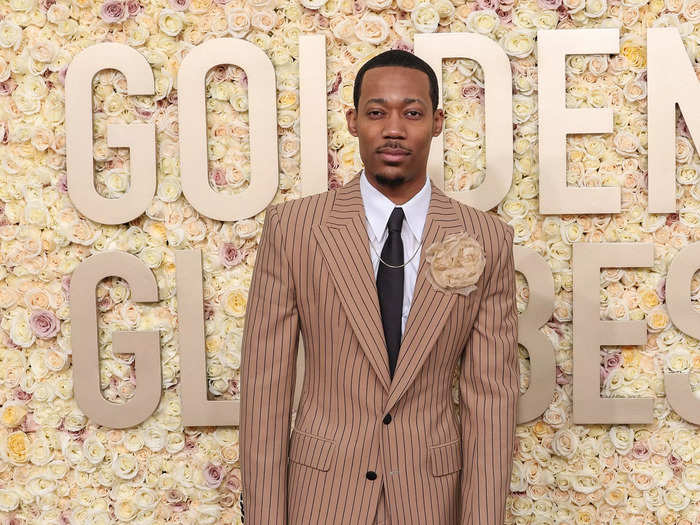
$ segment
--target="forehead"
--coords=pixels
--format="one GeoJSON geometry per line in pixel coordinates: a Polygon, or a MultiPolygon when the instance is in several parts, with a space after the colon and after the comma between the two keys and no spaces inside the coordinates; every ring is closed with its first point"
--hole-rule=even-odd
{"type": "Polygon", "coordinates": [[[430,84],[427,74],[417,69],[397,66],[381,66],[366,71],[362,81],[360,96],[362,101],[366,101],[371,98],[381,98],[386,99],[388,103],[396,103],[401,101],[405,98],[416,98],[428,105],[430,100],[430,84]]]}

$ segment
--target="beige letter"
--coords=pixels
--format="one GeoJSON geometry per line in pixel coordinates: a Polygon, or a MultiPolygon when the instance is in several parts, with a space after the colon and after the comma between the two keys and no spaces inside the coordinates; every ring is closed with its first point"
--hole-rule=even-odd
{"type": "MultiPolygon", "coordinates": [[[[206,355],[204,347],[205,334],[204,325],[201,250],[195,250],[175,250],[176,270],[179,342],[181,350],[180,357],[181,381],[179,390],[182,406],[183,426],[238,426],[240,419],[240,400],[208,400],[207,395],[206,355]]],[[[297,379],[295,385],[294,408],[298,406],[303,382],[304,356],[301,352],[297,360],[297,379]]],[[[303,351],[301,336],[299,349],[303,351]]]]}
{"type": "Polygon", "coordinates": [[[130,147],[130,167],[129,188],[125,195],[117,199],[103,197],[96,191],[94,183],[93,156],[92,79],[99,70],[111,68],[121,71],[126,76],[129,95],[152,95],[154,91],[154,82],[150,65],[139,52],[126,45],[117,43],[98,43],[83,50],[72,60],[65,77],[65,116],[67,183],[69,197],[77,209],[91,220],[105,224],[120,224],[128,222],[140,216],[150,204],[156,188],[155,126],[151,123],[133,124],[111,124],[107,126],[107,144],[111,147],[130,147]]]}
{"type": "Polygon", "coordinates": [[[619,30],[615,28],[595,29],[543,30],[537,31],[538,70],[539,151],[540,189],[540,214],[610,213],[618,213],[621,208],[619,188],[608,187],[592,188],[566,187],[566,135],[573,133],[610,133],[613,127],[612,110],[608,108],[585,108],[567,109],[565,99],[565,56],[573,54],[613,53],[619,52],[619,30]]]}
{"type": "Polygon", "coordinates": [[[240,403],[236,400],[207,400],[208,384],[206,370],[206,365],[202,278],[201,251],[196,249],[193,250],[175,250],[178,315],[178,325],[180,349],[180,394],[182,406],[183,426],[231,426],[239,424],[240,403]]]}
{"type": "Polygon", "coordinates": [[[676,140],[676,104],[678,104],[694,142],[697,146],[700,135],[700,84],[676,28],[669,27],[647,29],[648,86],[648,210],[652,213],[671,213],[676,211],[676,140]]]}
{"type": "Polygon", "coordinates": [[[556,378],[556,368],[552,343],[539,329],[550,319],[554,308],[554,282],[551,270],[544,259],[533,249],[521,246],[514,246],[515,269],[525,276],[529,289],[529,300],[525,311],[519,315],[518,334],[518,342],[528,350],[530,357],[530,382],[527,392],[521,395],[518,401],[518,424],[524,423],[539,417],[552,402],[556,378]]]}
{"type": "MultiPolygon", "coordinates": [[[[415,35],[415,53],[432,66],[438,80],[439,106],[442,101],[442,59],[452,57],[468,58],[479,62],[484,72],[485,102],[486,167],[486,175],[483,183],[474,189],[448,192],[449,196],[481,210],[489,210],[497,206],[507,193],[512,183],[513,157],[512,112],[512,75],[509,60],[500,46],[488,37],[479,34],[467,33],[441,33],[415,35]]],[[[443,133],[433,138],[428,160],[428,172],[433,181],[440,189],[444,189],[443,159],[444,153],[443,133]]]]}
{"type": "MultiPolygon", "coordinates": [[[[700,267],[700,242],[696,242],[684,248],[675,256],[668,269],[666,283],[666,304],[673,323],[677,328],[696,339],[700,339],[700,313],[696,311],[691,302],[689,287],[692,276],[700,267]]],[[[677,413],[686,420],[696,425],[700,424],[700,398],[690,389],[688,375],[684,373],[664,373],[666,395],[668,402],[677,413]]]]}
{"type": "Polygon", "coordinates": [[[182,187],[184,195],[198,212],[212,219],[223,221],[235,221],[253,216],[265,209],[275,196],[279,184],[278,173],[276,94],[275,72],[271,62],[265,53],[251,42],[237,38],[216,38],[205,42],[190,50],[180,65],[178,76],[179,139],[182,187]],[[249,106],[251,171],[248,189],[234,196],[226,195],[213,189],[208,180],[207,132],[205,102],[205,76],[209,69],[220,64],[233,64],[243,68],[247,76],[249,106]]]}
{"type": "Polygon", "coordinates": [[[644,321],[613,321],[600,319],[600,269],[611,267],[649,267],[653,265],[653,243],[587,243],[583,242],[573,244],[573,260],[572,269],[574,277],[573,306],[574,348],[573,385],[573,422],[577,424],[610,424],[653,423],[653,398],[625,399],[600,398],[600,345],[642,345],[646,343],[646,325],[644,321]]]}
{"type": "Polygon", "coordinates": [[[113,428],[125,428],[137,425],[146,420],[158,406],[161,394],[161,378],[159,336],[158,331],[114,331],[113,336],[112,353],[128,353],[135,354],[136,376],[136,390],[133,398],[123,404],[109,402],[102,395],[100,387],[100,375],[95,288],[102,279],[109,276],[117,276],[126,280],[131,291],[131,299],[135,302],[158,302],[158,289],[156,279],[139,258],[126,252],[113,251],[92,255],[75,268],[70,283],[70,307],[72,322],[71,342],[73,351],[73,375],[75,399],[82,412],[96,424],[113,428]]]}
{"type": "Polygon", "coordinates": [[[327,110],[325,35],[301,35],[299,39],[300,114],[300,139],[301,147],[300,156],[301,190],[302,197],[328,191],[328,165],[327,110]]]}

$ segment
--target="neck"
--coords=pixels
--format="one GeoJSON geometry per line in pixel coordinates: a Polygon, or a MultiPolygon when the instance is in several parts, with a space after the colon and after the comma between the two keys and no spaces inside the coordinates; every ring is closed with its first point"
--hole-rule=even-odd
{"type": "Polygon", "coordinates": [[[376,177],[365,170],[365,174],[369,183],[389,199],[396,205],[401,205],[407,202],[422,189],[426,182],[426,176],[425,172],[421,175],[397,185],[389,185],[381,184],[377,181],[376,177]]]}

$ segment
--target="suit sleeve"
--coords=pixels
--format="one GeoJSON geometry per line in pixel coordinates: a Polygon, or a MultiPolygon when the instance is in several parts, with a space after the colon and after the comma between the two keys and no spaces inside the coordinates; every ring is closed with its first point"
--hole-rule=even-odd
{"type": "Polygon", "coordinates": [[[519,392],[519,371],[517,333],[517,315],[513,245],[513,229],[508,226],[499,251],[493,254],[493,263],[490,274],[486,276],[481,304],[463,355],[459,379],[463,464],[461,475],[461,525],[503,525],[505,517],[505,504],[510,485],[516,418],[516,408],[519,392]]]}
{"type": "Polygon", "coordinates": [[[296,370],[296,361],[299,337],[299,319],[291,267],[284,252],[282,231],[277,209],[275,205],[267,209],[249,290],[242,345],[239,441],[242,475],[245,525],[287,525],[287,459],[296,370]]]}

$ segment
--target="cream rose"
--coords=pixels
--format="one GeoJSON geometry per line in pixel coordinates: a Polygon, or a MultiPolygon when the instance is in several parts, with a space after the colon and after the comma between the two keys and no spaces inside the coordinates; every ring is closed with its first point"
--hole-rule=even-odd
{"type": "Polygon", "coordinates": [[[432,4],[428,2],[420,2],[411,12],[411,19],[417,31],[424,33],[431,33],[436,31],[440,18],[438,12],[432,4]]]}
{"type": "Polygon", "coordinates": [[[436,241],[426,249],[426,260],[430,267],[428,274],[428,279],[434,287],[442,291],[449,291],[467,295],[476,288],[476,284],[484,269],[486,260],[482,247],[477,241],[466,232],[448,235],[443,241],[436,241]]]}

